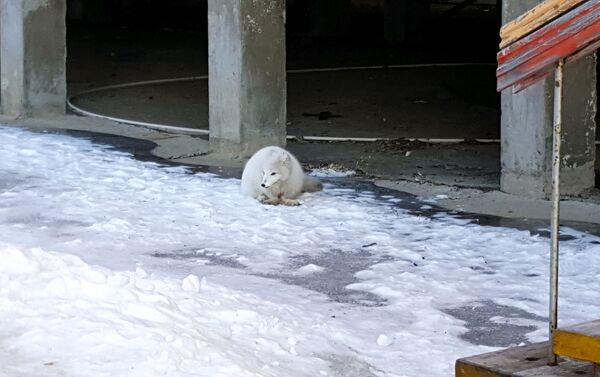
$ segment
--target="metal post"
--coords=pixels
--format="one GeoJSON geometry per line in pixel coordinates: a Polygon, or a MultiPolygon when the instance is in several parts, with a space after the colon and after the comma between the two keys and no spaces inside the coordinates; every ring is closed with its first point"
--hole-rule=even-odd
{"type": "Polygon", "coordinates": [[[557,327],[558,281],[559,251],[559,229],[560,207],[560,176],[561,154],[562,120],[563,80],[564,65],[564,61],[562,58],[558,63],[555,73],[554,102],[553,148],[552,163],[552,203],[551,226],[551,253],[550,276],[550,303],[549,334],[550,342],[549,365],[556,365],[557,361],[557,357],[552,348],[554,334],[557,327]]]}

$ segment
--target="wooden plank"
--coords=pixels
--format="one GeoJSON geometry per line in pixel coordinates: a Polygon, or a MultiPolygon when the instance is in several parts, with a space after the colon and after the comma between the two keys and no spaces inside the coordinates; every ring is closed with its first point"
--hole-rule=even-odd
{"type": "MultiPolygon", "coordinates": [[[[514,86],[514,92],[518,92],[533,84],[543,78],[547,77],[554,69],[561,55],[567,55],[566,62],[571,63],[577,59],[582,57],[584,53],[591,53],[600,47],[600,35],[596,39],[590,40],[588,45],[582,45],[581,49],[573,55],[565,54],[561,50],[565,48],[570,48],[568,41],[561,45],[557,45],[543,54],[499,77],[498,76],[497,90],[501,91],[511,86],[514,86]]],[[[600,21],[594,25],[593,29],[587,30],[597,36],[600,31],[600,21]]]]}
{"type": "Polygon", "coordinates": [[[531,33],[557,18],[562,14],[588,0],[546,0],[516,19],[503,26],[500,32],[501,39],[502,39],[500,47],[503,48],[531,33]]]}
{"type": "Polygon", "coordinates": [[[599,48],[600,50],[600,40],[596,40],[598,41],[592,42],[586,47],[575,54],[570,56],[566,59],[566,64],[569,64],[574,62],[590,54],[595,53],[599,48]]]}
{"type": "Polygon", "coordinates": [[[575,376],[590,377],[594,377],[594,364],[571,360],[565,360],[557,366],[543,366],[539,368],[532,369],[515,373],[510,377],[571,377],[575,376]]]}
{"type": "Polygon", "coordinates": [[[553,343],[553,349],[556,354],[569,357],[594,363],[600,364],[600,320],[590,322],[577,325],[556,330],[553,343]]]}
{"type": "Polygon", "coordinates": [[[575,9],[537,31],[504,49],[498,54],[497,87],[499,91],[516,84],[520,83],[519,87],[523,87],[523,83],[533,83],[536,76],[542,77],[553,69],[558,60],[576,54],[582,50],[589,50],[589,46],[597,43],[600,38],[600,0],[590,0],[583,5],[575,9]]]}
{"type": "Polygon", "coordinates": [[[525,346],[509,348],[504,350],[478,355],[457,360],[455,366],[455,377],[510,377],[516,372],[539,367],[546,365],[546,356],[550,346],[549,342],[543,342],[525,346]]]}
{"type": "Polygon", "coordinates": [[[532,34],[531,34],[499,52],[498,57],[498,62],[501,66],[499,71],[500,75],[505,70],[510,70],[512,65],[518,65],[561,42],[571,38],[579,32],[597,19],[600,12],[600,0],[591,0],[584,5],[561,17],[545,27],[532,34]]]}
{"type": "Polygon", "coordinates": [[[519,91],[523,88],[536,82],[538,78],[545,77],[554,69],[556,64],[560,58],[565,56],[569,57],[571,53],[576,55],[579,50],[589,50],[587,46],[597,46],[600,39],[600,19],[585,30],[585,33],[581,33],[573,40],[568,40],[545,51],[532,59],[512,68],[512,70],[500,75],[498,79],[497,87],[499,91],[503,90],[510,86],[517,85],[519,91]],[[588,38],[592,36],[596,39],[588,38]]]}

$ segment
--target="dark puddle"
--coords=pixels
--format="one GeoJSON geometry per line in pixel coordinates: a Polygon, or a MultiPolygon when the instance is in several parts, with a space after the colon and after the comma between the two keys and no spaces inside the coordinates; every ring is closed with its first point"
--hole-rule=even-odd
{"type": "Polygon", "coordinates": [[[494,302],[486,300],[469,305],[450,309],[443,309],[444,312],[466,322],[467,332],[461,336],[465,340],[474,344],[495,347],[505,347],[517,345],[522,343],[529,344],[526,334],[537,330],[538,326],[528,325],[522,325],[510,323],[510,319],[520,319],[532,321],[546,322],[547,318],[542,317],[535,315],[514,307],[495,304],[494,302]],[[491,320],[495,317],[504,317],[496,321],[491,320]]]}
{"type": "Polygon", "coordinates": [[[285,269],[276,273],[263,274],[259,273],[253,273],[235,259],[237,255],[225,255],[215,252],[198,248],[187,248],[165,252],[155,252],[149,255],[158,258],[165,258],[178,260],[203,261],[208,265],[216,265],[231,268],[244,269],[247,274],[278,280],[288,284],[302,287],[326,295],[333,301],[341,303],[347,303],[364,306],[380,306],[385,304],[385,300],[380,297],[367,292],[350,290],[345,287],[360,281],[353,275],[357,272],[362,271],[377,263],[392,260],[392,258],[384,257],[375,257],[364,249],[357,252],[345,252],[341,250],[333,250],[321,255],[311,256],[303,255],[290,258],[290,262],[285,269]],[[323,271],[306,274],[294,274],[298,269],[309,264],[313,264],[324,268],[323,271]]]}
{"type": "Polygon", "coordinates": [[[286,270],[275,274],[258,274],[264,277],[277,279],[289,284],[295,285],[327,295],[334,302],[347,303],[364,306],[381,306],[385,304],[386,300],[376,295],[366,292],[347,289],[348,285],[359,282],[355,276],[357,272],[365,270],[375,264],[391,260],[391,257],[376,257],[364,250],[353,252],[344,251],[336,249],[319,255],[303,255],[292,257],[286,270]],[[325,268],[321,271],[306,274],[300,274],[294,273],[300,268],[310,264],[325,268]]]}
{"type": "Polygon", "coordinates": [[[208,265],[217,265],[231,268],[244,269],[247,267],[239,262],[234,258],[237,256],[224,255],[214,252],[204,250],[197,248],[188,248],[184,249],[176,250],[165,252],[156,252],[149,255],[158,258],[166,258],[178,260],[192,260],[196,261],[201,260],[206,261],[208,265]]]}

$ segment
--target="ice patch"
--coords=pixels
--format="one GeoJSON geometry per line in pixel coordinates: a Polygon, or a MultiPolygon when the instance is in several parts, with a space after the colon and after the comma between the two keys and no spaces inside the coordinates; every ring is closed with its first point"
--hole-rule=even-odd
{"type": "Polygon", "coordinates": [[[315,177],[326,178],[338,178],[349,177],[354,175],[357,173],[353,170],[340,171],[330,168],[318,168],[313,170],[308,174],[315,177]]]}

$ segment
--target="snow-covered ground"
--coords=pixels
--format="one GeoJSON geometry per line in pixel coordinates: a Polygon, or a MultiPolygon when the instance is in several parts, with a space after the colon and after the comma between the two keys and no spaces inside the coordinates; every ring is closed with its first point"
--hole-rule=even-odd
{"type": "MultiPolygon", "coordinates": [[[[491,303],[499,308],[510,308],[488,318],[489,325],[511,325],[534,330],[525,335],[528,341],[540,341],[546,336],[548,240],[512,229],[480,226],[442,213],[431,218],[409,214],[395,196],[328,185],[323,192],[303,196],[302,207],[264,206],[239,194],[239,181],[133,159],[129,154],[80,139],[0,127],[0,376],[449,376],[456,358],[496,349],[464,340],[470,323],[457,319],[458,314],[491,303]]],[[[600,239],[572,231],[576,239],[562,243],[560,316],[564,323],[596,319],[600,300],[600,239]]]]}

